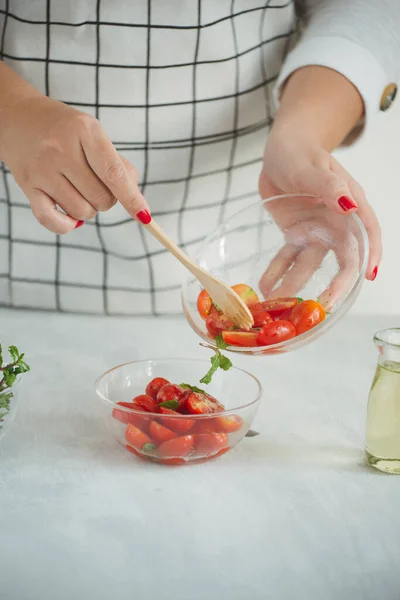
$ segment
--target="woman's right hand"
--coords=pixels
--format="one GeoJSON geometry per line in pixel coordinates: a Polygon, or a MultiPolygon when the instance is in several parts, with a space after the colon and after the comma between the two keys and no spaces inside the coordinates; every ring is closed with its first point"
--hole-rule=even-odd
{"type": "Polygon", "coordinates": [[[33,97],[25,97],[15,102],[9,110],[1,135],[1,158],[10,169],[17,183],[29,200],[33,213],[41,225],[58,234],[65,234],[95,216],[98,211],[106,211],[119,201],[131,216],[145,222],[150,221],[149,208],[138,187],[136,168],[118,153],[97,119],[58,101],[36,93],[33,97]]]}

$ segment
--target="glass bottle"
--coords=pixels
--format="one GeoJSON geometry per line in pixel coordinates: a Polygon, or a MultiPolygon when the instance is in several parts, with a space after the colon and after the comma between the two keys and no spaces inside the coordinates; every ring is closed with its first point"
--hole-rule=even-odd
{"type": "Polygon", "coordinates": [[[380,331],[374,335],[374,342],[379,354],[377,367],[369,395],[367,417],[366,440],[366,455],[370,465],[384,472],[394,474],[400,474],[400,328],[393,328],[380,331]]]}

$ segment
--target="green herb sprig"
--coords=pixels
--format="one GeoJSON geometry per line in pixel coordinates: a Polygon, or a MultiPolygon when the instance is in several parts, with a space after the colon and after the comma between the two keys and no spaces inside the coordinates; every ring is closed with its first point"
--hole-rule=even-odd
{"type": "Polygon", "coordinates": [[[215,373],[219,368],[225,371],[229,370],[233,366],[231,360],[222,354],[220,350],[226,349],[228,345],[224,341],[221,334],[215,339],[217,348],[204,344],[200,344],[204,347],[212,349],[216,354],[210,358],[211,366],[209,370],[204,377],[199,382],[207,385],[211,382],[212,378],[215,373]]]}
{"type": "Polygon", "coordinates": [[[11,391],[9,391],[15,382],[18,375],[29,371],[30,369],[29,365],[24,360],[24,353],[20,353],[17,347],[13,345],[9,346],[8,350],[11,360],[9,364],[4,364],[2,346],[0,343],[0,420],[6,416],[10,409],[10,402],[13,395],[11,391]]]}

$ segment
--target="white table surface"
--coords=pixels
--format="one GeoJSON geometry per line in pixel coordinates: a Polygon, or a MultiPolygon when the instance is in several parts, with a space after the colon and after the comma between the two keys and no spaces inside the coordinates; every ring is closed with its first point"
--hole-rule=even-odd
{"type": "Polygon", "coordinates": [[[24,385],[24,397],[13,428],[0,443],[0,596],[2,600],[206,600],[215,598],[230,600],[398,600],[400,596],[400,477],[376,473],[364,465],[363,443],[367,396],[377,357],[370,337],[378,328],[397,325],[393,319],[349,316],[332,331],[311,346],[285,356],[235,359],[261,377],[266,391],[254,427],[262,433],[214,462],[180,468],[169,468],[138,461],[109,437],[99,418],[92,385],[96,376],[110,366],[138,358],[180,355],[202,356],[204,352],[183,319],[108,318],[2,311],[0,315],[1,342],[20,345],[33,369],[24,385]]]}

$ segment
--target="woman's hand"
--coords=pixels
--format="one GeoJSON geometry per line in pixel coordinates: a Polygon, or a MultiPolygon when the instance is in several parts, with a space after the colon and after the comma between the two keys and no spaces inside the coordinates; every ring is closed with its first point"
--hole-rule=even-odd
{"type": "Polygon", "coordinates": [[[13,173],[15,179],[29,200],[33,213],[38,221],[49,230],[58,234],[65,234],[95,216],[98,211],[106,211],[119,201],[132,217],[137,217],[144,222],[150,220],[148,206],[137,185],[137,174],[135,168],[118,153],[97,120],[60,102],[36,93],[17,99],[9,108],[1,136],[1,157],[13,173]]]}
{"type": "MultiPolygon", "coordinates": [[[[357,111],[358,92],[344,77],[328,69],[317,67],[307,67],[293,74],[285,89],[280,108],[265,149],[263,166],[259,181],[259,191],[263,199],[285,193],[309,194],[315,196],[319,203],[327,206],[332,212],[329,222],[335,229],[335,249],[340,271],[322,298],[326,306],[330,306],[348,285],[356,267],[354,253],[349,251],[349,245],[354,243],[347,235],[342,215],[357,213],[367,230],[370,247],[369,263],[365,277],[372,281],[376,277],[382,254],[380,226],[373,210],[367,201],[362,188],[328,151],[337,145],[358,121],[362,113],[357,111]]],[[[306,224],[315,219],[315,209],[310,211],[308,220],[306,210],[311,200],[297,196],[291,205],[277,201],[269,206],[272,216],[285,234],[287,245],[272,262],[261,281],[261,288],[265,295],[295,295],[304,285],[321,263],[330,248],[328,244],[312,243],[308,250],[302,250],[291,242],[300,234],[299,227],[305,232],[310,229],[306,224]],[[279,288],[274,287],[282,279],[279,288]]]]}

